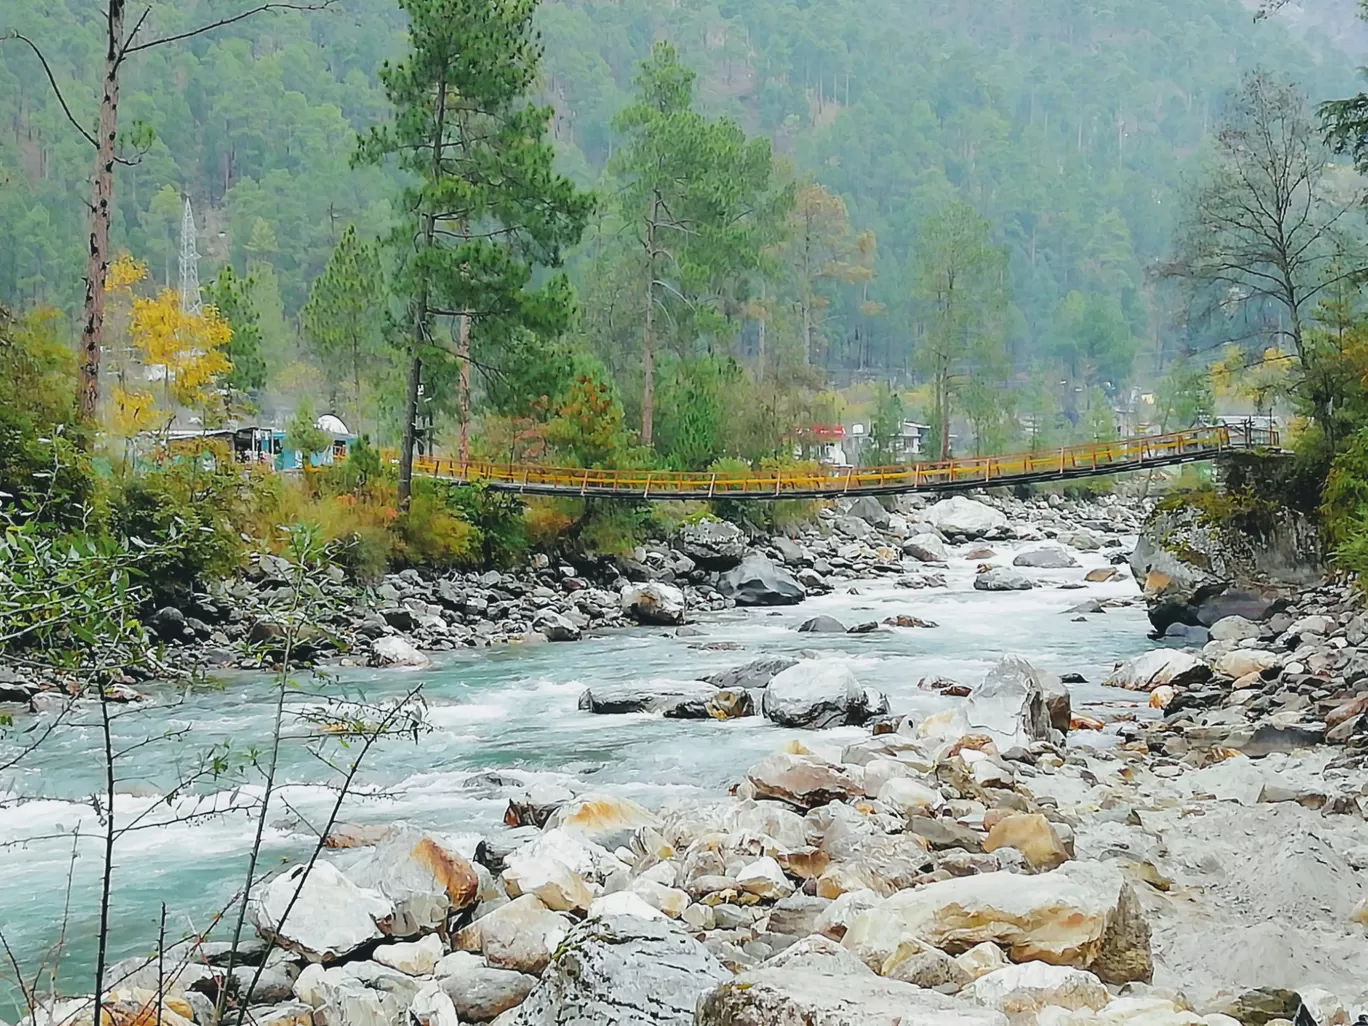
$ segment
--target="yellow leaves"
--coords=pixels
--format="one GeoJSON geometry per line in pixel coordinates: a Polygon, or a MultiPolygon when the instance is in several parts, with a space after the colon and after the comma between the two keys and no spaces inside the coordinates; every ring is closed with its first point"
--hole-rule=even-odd
{"type": "Polygon", "coordinates": [[[127,289],[140,282],[147,276],[147,266],[127,253],[121,253],[109,266],[104,286],[105,292],[112,292],[122,289],[127,289]]]}
{"type": "Polygon", "coordinates": [[[184,406],[202,405],[208,398],[208,387],[216,379],[232,367],[222,350],[231,339],[231,328],[214,307],[208,306],[199,314],[182,311],[177,292],[165,288],[154,298],[137,297],[133,300],[129,329],[131,343],[141,352],[144,365],[163,369],[168,394],[184,406]]]}
{"type": "Polygon", "coordinates": [[[145,391],[135,390],[127,390],[120,386],[116,386],[113,391],[113,425],[116,432],[123,436],[128,437],[151,429],[155,423],[156,404],[152,395],[145,391]]]}

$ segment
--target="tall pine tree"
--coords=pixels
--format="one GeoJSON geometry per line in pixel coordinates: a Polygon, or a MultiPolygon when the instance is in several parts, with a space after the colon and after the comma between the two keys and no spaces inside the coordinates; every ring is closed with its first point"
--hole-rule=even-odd
{"type": "Polygon", "coordinates": [[[372,131],[361,141],[357,159],[373,164],[392,159],[412,176],[399,201],[406,220],[392,238],[399,257],[393,292],[407,305],[409,363],[400,464],[399,497],[403,507],[410,497],[416,416],[425,360],[457,360],[461,459],[468,458],[471,333],[506,334],[514,324],[546,337],[564,331],[573,308],[568,281],[558,273],[534,288],[533,275],[538,266],[559,267],[563,248],[578,241],[594,200],[553,170],[554,153],[546,137],[551,110],[529,103],[528,95],[535,87],[541,50],[532,26],[536,0],[399,0],[410,21],[410,53],[401,63],[384,65],[379,76],[396,113],[392,124],[372,131]],[[438,336],[441,323],[450,325],[451,347],[438,336]]]}
{"type": "Polygon", "coordinates": [[[386,299],[383,270],[378,247],[360,241],[354,226],[348,226],[334,250],[324,272],[313,283],[308,300],[300,315],[302,334],[328,378],[334,413],[338,388],[344,377],[350,379],[354,413],[359,417],[363,404],[363,376],[379,351],[383,336],[386,299]]]}

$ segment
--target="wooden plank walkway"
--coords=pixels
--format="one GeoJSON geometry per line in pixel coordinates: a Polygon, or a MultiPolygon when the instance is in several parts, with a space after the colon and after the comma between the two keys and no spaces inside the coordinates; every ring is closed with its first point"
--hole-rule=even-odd
{"type": "Polygon", "coordinates": [[[414,474],[463,483],[480,482],[493,489],[528,494],[647,500],[701,500],[720,498],[743,500],[797,499],[918,492],[939,492],[1097,476],[1212,459],[1235,449],[1278,448],[1277,433],[1266,429],[1211,426],[1172,433],[1066,447],[1048,451],[867,468],[822,467],[812,471],[760,471],[728,473],[588,469],[478,461],[461,462],[439,457],[415,457],[414,474]]]}

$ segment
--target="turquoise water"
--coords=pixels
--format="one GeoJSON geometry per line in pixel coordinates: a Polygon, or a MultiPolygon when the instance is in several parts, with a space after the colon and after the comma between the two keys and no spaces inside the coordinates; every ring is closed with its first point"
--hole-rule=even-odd
{"type": "MultiPolygon", "coordinates": [[[[429,671],[341,670],[334,682],[308,687],[336,695],[364,695],[369,702],[398,697],[422,681],[430,729],[416,740],[384,740],[372,750],[339,819],[348,823],[409,821],[472,841],[500,830],[506,801],[465,785],[471,775],[494,768],[524,778],[621,793],[654,808],[677,797],[719,795],[756,761],[800,735],[806,744],[839,746],[866,734],[856,727],[814,733],[783,730],[760,720],[685,722],[646,716],[594,716],[577,710],[577,699],[587,684],[651,679],[688,680],[768,654],[814,652],[846,660],[862,683],[888,693],[894,712],[922,715],[953,701],[916,689],[921,677],[948,676],[973,685],[1002,654],[1017,653],[1054,672],[1075,671],[1096,682],[1119,660],[1149,647],[1142,606],[1111,610],[1076,624],[1064,611],[1087,598],[1135,597],[1129,578],[1076,591],[1056,587],[1106,563],[1100,554],[1079,554],[1082,569],[1025,572],[1044,585],[1030,592],[982,593],[971,590],[973,563],[952,562],[948,588],[910,591],[879,581],[858,582],[859,595],[835,594],[781,610],[731,611],[702,618],[703,637],[677,638],[665,628],[618,631],[571,644],[538,644],[448,654],[429,671]],[[797,623],[822,612],[851,624],[903,613],[937,621],[938,629],[897,629],[856,636],[796,634],[797,623]]],[[[114,957],[145,953],[154,945],[163,901],[169,935],[203,929],[239,886],[256,821],[239,807],[258,791],[207,782],[197,796],[163,804],[157,796],[213,745],[227,745],[238,754],[267,742],[273,710],[273,682],[262,675],[238,675],[188,695],[154,688],[152,705],[116,721],[117,749],[156,734],[173,734],[123,757],[116,820],[144,819],[116,847],[111,945],[114,957]],[[188,812],[200,816],[190,824],[166,822],[188,812]]],[[[59,936],[69,875],[71,887],[63,976],[79,982],[93,965],[99,870],[98,820],[90,797],[103,789],[96,707],[82,710],[0,783],[0,930],[26,966],[35,965],[59,936]]],[[[327,769],[297,739],[286,745],[282,775],[287,784],[267,818],[267,865],[309,850],[299,816],[322,822],[333,800],[327,769]]],[[[1075,702],[1135,700],[1088,685],[1075,687],[1075,702]]],[[[0,968],[0,1018],[8,1017],[15,995],[9,973],[0,968]]],[[[89,993],[91,984],[72,981],[71,990],[89,993]]],[[[1023,546],[996,545],[1003,556],[1023,546]]],[[[295,736],[308,731],[292,721],[295,736]]]]}

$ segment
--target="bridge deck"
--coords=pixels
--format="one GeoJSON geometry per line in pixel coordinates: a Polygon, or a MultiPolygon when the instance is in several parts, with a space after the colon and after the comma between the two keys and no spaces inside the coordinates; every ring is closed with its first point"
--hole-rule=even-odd
{"type": "Polygon", "coordinates": [[[882,467],[727,473],[589,469],[475,461],[463,462],[437,457],[416,457],[414,474],[460,482],[481,482],[493,489],[527,494],[657,500],[703,500],[717,498],[744,500],[795,499],[957,490],[1088,477],[1212,459],[1234,449],[1277,448],[1278,438],[1274,431],[1213,426],[1172,433],[1066,447],[1055,450],[882,467]]]}

